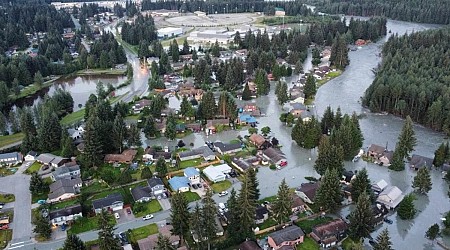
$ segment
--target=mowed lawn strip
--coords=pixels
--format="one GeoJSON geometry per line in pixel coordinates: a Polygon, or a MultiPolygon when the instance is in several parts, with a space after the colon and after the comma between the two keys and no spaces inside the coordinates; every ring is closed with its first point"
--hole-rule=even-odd
{"type": "MultiPolygon", "coordinates": [[[[142,206],[146,208],[145,209],[139,212],[134,214],[136,218],[137,217],[142,217],[148,214],[150,214],[155,213],[162,210],[162,208],[160,204],[157,200],[152,200],[149,202],[143,203],[142,206]]],[[[141,205],[140,203],[139,205],[141,205]]]]}
{"type": "Polygon", "coordinates": [[[156,224],[150,224],[145,226],[133,229],[132,230],[130,235],[133,242],[137,242],[137,241],[145,238],[149,236],[150,235],[157,234],[158,232],[158,228],[156,224]]]}
{"type": "Polygon", "coordinates": [[[191,202],[195,201],[200,200],[200,196],[197,193],[189,191],[187,192],[182,193],[184,194],[189,204],[190,201],[191,202]]]}
{"type": "Polygon", "coordinates": [[[0,148],[3,147],[7,146],[11,144],[19,142],[24,138],[24,134],[22,133],[16,133],[16,134],[0,136],[0,148]]]}
{"type": "Polygon", "coordinates": [[[213,190],[215,193],[219,193],[228,189],[232,186],[232,184],[229,180],[225,180],[220,182],[212,184],[211,186],[213,190]]]}

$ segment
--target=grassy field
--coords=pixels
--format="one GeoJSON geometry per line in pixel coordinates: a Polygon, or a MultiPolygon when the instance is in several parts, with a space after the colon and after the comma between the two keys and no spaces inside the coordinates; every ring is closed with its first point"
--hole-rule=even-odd
{"type": "Polygon", "coordinates": [[[262,204],[266,201],[270,202],[271,203],[276,200],[277,196],[275,194],[274,196],[270,196],[263,199],[256,201],[260,204],[262,204]]]}
{"type": "Polygon", "coordinates": [[[5,249],[9,241],[11,241],[12,237],[12,230],[10,229],[6,230],[0,230],[0,249],[5,249]]]}
{"type": "Polygon", "coordinates": [[[143,203],[143,205],[145,208],[146,209],[134,214],[136,218],[137,217],[142,217],[148,214],[151,214],[162,210],[162,208],[160,204],[157,200],[151,200],[151,201],[147,203],[143,203]]]}
{"type": "Polygon", "coordinates": [[[274,219],[270,218],[268,219],[261,224],[257,225],[259,228],[261,230],[277,225],[277,223],[274,219]]]}
{"type": "Polygon", "coordinates": [[[68,200],[61,202],[52,204],[50,207],[50,211],[55,210],[56,210],[68,207],[74,205],[79,204],[79,203],[77,198],[73,198],[75,199],[68,200]]]}
{"type": "Polygon", "coordinates": [[[0,136],[0,147],[4,147],[14,143],[20,142],[24,137],[24,134],[22,133],[17,133],[15,134],[3,136],[0,136]]]}
{"type": "Polygon", "coordinates": [[[16,100],[27,96],[32,95],[44,88],[51,86],[56,79],[52,80],[45,82],[41,85],[40,86],[33,84],[27,86],[21,90],[19,95],[11,95],[11,99],[14,100],[16,100]]]}
{"type": "Polygon", "coordinates": [[[88,75],[106,75],[104,74],[111,75],[123,75],[126,73],[126,69],[91,69],[87,70],[81,70],[77,72],[77,75],[81,76],[88,75]]]}
{"type": "Polygon", "coordinates": [[[220,181],[222,182],[215,183],[211,185],[212,188],[215,193],[219,193],[228,189],[232,186],[232,183],[228,180],[224,180],[226,181],[220,181]]]}
{"type": "Polygon", "coordinates": [[[5,203],[14,202],[15,200],[15,196],[12,194],[0,194],[0,201],[1,203],[5,203]]]}
{"type": "Polygon", "coordinates": [[[312,228],[317,225],[328,222],[332,220],[334,220],[330,217],[318,217],[312,220],[305,220],[294,223],[301,228],[302,228],[305,233],[308,234],[312,232],[312,228]]]}
{"type": "Polygon", "coordinates": [[[308,237],[305,237],[304,240],[304,242],[298,245],[297,246],[296,250],[319,250],[320,248],[320,246],[312,239],[308,237]]]}
{"type": "Polygon", "coordinates": [[[39,171],[39,170],[42,165],[41,163],[40,165],[40,163],[36,161],[37,162],[35,162],[27,169],[26,169],[24,173],[27,174],[31,174],[39,171]]]}
{"type": "Polygon", "coordinates": [[[196,158],[198,159],[194,159],[183,161],[180,162],[180,168],[183,169],[189,167],[195,167],[201,164],[202,163],[202,159],[200,158],[196,158]]]}
{"type": "Polygon", "coordinates": [[[190,192],[185,192],[183,193],[185,196],[188,202],[192,202],[195,201],[200,200],[200,196],[196,193],[192,192],[188,191],[190,192]]]}
{"type": "Polygon", "coordinates": [[[67,126],[65,125],[70,125],[82,120],[83,119],[85,114],[85,110],[83,109],[82,109],[75,112],[73,112],[63,117],[61,121],[61,124],[67,126]]]}
{"type": "MultiPolygon", "coordinates": [[[[72,225],[68,231],[68,234],[78,234],[80,233],[98,229],[98,217],[91,217],[89,218],[85,217],[81,217],[76,219],[74,224],[72,225]]],[[[115,226],[116,222],[116,221],[114,217],[112,215],[110,218],[110,224],[115,226]]]]}
{"type": "Polygon", "coordinates": [[[158,232],[158,228],[156,224],[152,224],[133,229],[130,234],[130,238],[132,242],[136,242],[141,239],[143,239],[150,235],[159,233],[158,232]]]}

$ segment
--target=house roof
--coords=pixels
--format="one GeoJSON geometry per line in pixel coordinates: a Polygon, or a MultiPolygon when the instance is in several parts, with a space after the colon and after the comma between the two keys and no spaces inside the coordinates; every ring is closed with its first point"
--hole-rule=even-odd
{"type": "Polygon", "coordinates": [[[55,178],[57,178],[62,175],[73,172],[81,170],[79,165],[75,165],[73,166],[62,166],[58,168],[57,167],[53,173],[52,173],[55,178]]]}
{"type": "Polygon", "coordinates": [[[68,193],[72,193],[75,194],[76,192],[74,186],[78,185],[82,183],[82,181],[79,177],[75,179],[60,179],[50,185],[50,193],[48,194],[48,198],[50,199],[54,199],[59,197],[64,194],[68,193]]]}
{"type": "Polygon", "coordinates": [[[354,171],[344,171],[343,174],[343,178],[345,182],[351,182],[352,178],[356,175],[352,172],[354,171]]]}
{"type": "Polygon", "coordinates": [[[133,160],[137,153],[137,150],[129,149],[122,151],[122,154],[106,154],[104,160],[107,162],[130,162],[133,160]]]}
{"type": "Polygon", "coordinates": [[[231,171],[231,167],[227,164],[220,164],[222,165],[212,166],[206,167],[202,172],[208,177],[210,177],[214,179],[219,177],[225,173],[229,172],[231,171]]]}
{"type": "Polygon", "coordinates": [[[300,227],[293,225],[291,226],[285,227],[284,229],[274,232],[268,235],[273,240],[277,246],[281,245],[283,242],[292,241],[293,241],[305,235],[303,231],[300,227]]]}
{"type": "Polygon", "coordinates": [[[328,222],[317,225],[312,228],[313,232],[313,234],[317,236],[321,239],[328,236],[332,236],[346,230],[348,226],[345,222],[345,221],[339,218],[328,222]]]}
{"type": "Polygon", "coordinates": [[[197,169],[192,167],[187,167],[189,168],[184,169],[184,175],[189,178],[189,177],[198,176],[200,175],[200,173],[197,169]]]}
{"type": "Polygon", "coordinates": [[[241,158],[232,158],[232,160],[231,161],[244,171],[250,168],[251,168],[251,164],[245,160],[241,158]]]}
{"type": "Polygon", "coordinates": [[[383,153],[386,149],[385,147],[375,144],[371,144],[371,145],[368,149],[369,153],[371,151],[376,153],[379,154],[383,154],[383,153]]]}
{"type": "Polygon", "coordinates": [[[219,141],[214,143],[214,147],[219,148],[221,152],[226,153],[226,152],[242,148],[240,143],[224,143],[219,141]]]}
{"type": "Polygon", "coordinates": [[[178,191],[180,188],[189,187],[188,182],[189,184],[189,179],[188,181],[187,177],[174,176],[169,180],[168,181],[170,185],[174,191],[178,191]]]}
{"type": "Polygon", "coordinates": [[[273,148],[268,148],[264,150],[263,149],[263,154],[267,157],[271,159],[272,161],[277,162],[281,160],[286,160],[286,158],[284,154],[281,150],[273,148]]]}
{"type": "Polygon", "coordinates": [[[41,162],[45,164],[50,164],[50,163],[56,156],[52,154],[48,153],[42,153],[44,154],[40,154],[37,158],[37,161],[41,162]]]}
{"type": "MultiPolygon", "coordinates": [[[[15,152],[10,152],[12,153],[8,153],[0,154],[0,159],[5,159],[3,160],[13,158],[19,160],[21,159],[20,154],[21,153],[15,152]]],[[[15,159],[14,161],[16,161],[15,159]]]]}
{"type": "Polygon", "coordinates": [[[311,201],[315,201],[314,200],[316,193],[317,190],[320,184],[318,183],[320,182],[316,182],[314,183],[302,183],[300,187],[296,189],[298,190],[297,191],[304,193],[311,201]]]}
{"type": "Polygon", "coordinates": [[[78,133],[81,133],[77,130],[72,128],[68,128],[70,129],[67,129],[68,134],[71,136],[72,136],[76,133],[80,134],[78,133]]]}
{"type": "Polygon", "coordinates": [[[295,103],[291,103],[291,106],[293,110],[306,110],[306,106],[300,103],[296,102],[295,103]]]}
{"type": "Polygon", "coordinates": [[[264,215],[268,214],[268,209],[264,206],[258,206],[255,211],[255,219],[259,220],[264,218],[264,215]]]}
{"type": "Polygon", "coordinates": [[[262,135],[256,134],[251,134],[249,138],[249,140],[259,146],[263,144],[266,140],[265,139],[262,135]]]}
{"type": "Polygon", "coordinates": [[[229,125],[229,119],[215,119],[211,120],[207,120],[206,128],[207,126],[207,128],[212,127],[214,127],[218,125],[229,125]]]}
{"type": "Polygon", "coordinates": [[[96,209],[107,207],[112,205],[113,203],[118,202],[123,202],[123,198],[121,194],[119,193],[112,193],[114,194],[109,194],[107,197],[99,199],[92,201],[92,204],[95,210],[96,209]]]}
{"type": "Polygon", "coordinates": [[[179,153],[179,157],[181,158],[193,156],[202,156],[205,158],[210,156],[215,155],[213,151],[207,146],[203,146],[198,148],[197,148],[190,151],[186,151],[182,152],[179,153]]]}
{"type": "Polygon", "coordinates": [[[146,238],[139,240],[138,241],[139,248],[142,250],[148,250],[155,249],[157,245],[158,235],[159,233],[163,235],[164,236],[169,237],[169,242],[170,240],[171,244],[179,241],[180,240],[179,236],[170,234],[173,227],[170,225],[166,225],[158,229],[158,234],[154,234],[150,235],[146,238]]]}
{"type": "Polygon", "coordinates": [[[292,204],[291,208],[296,208],[301,207],[306,205],[304,201],[298,196],[295,194],[293,194],[291,195],[292,199],[292,204]]]}
{"type": "Polygon", "coordinates": [[[30,151],[26,154],[32,156],[37,156],[38,154],[38,153],[34,151],[30,151]]]}
{"type": "Polygon", "coordinates": [[[68,216],[81,213],[82,211],[82,206],[78,204],[76,205],[75,205],[60,209],[56,210],[50,212],[49,215],[50,220],[52,220],[52,219],[64,216],[68,216]]]}
{"type": "Polygon", "coordinates": [[[372,186],[373,189],[382,191],[383,190],[388,186],[388,183],[383,179],[381,179],[381,180],[374,184],[372,186]]]}
{"type": "Polygon", "coordinates": [[[256,123],[256,118],[249,114],[241,114],[239,117],[240,121],[243,122],[252,123],[256,123]]]}
{"type": "Polygon", "coordinates": [[[308,118],[312,118],[312,116],[313,116],[311,112],[307,111],[302,112],[300,114],[300,118],[304,119],[308,118]]]}
{"type": "Polygon", "coordinates": [[[378,195],[377,202],[382,203],[390,207],[394,208],[400,203],[404,196],[399,188],[395,186],[390,186],[386,188],[378,195]]]}
{"type": "Polygon", "coordinates": [[[260,250],[263,248],[259,247],[259,245],[254,241],[248,240],[244,242],[239,245],[239,250],[260,250]]]}
{"type": "Polygon", "coordinates": [[[138,186],[132,189],[131,190],[131,195],[132,195],[134,200],[136,201],[146,197],[149,198],[151,197],[150,192],[151,194],[151,190],[150,187],[146,186],[147,187],[138,186]]]}
{"type": "Polygon", "coordinates": [[[149,187],[152,188],[159,185],[164,185],[163,181],[158,177],[153,177],[147,180],[147,182],[149,187]]]}
{"type": "Polygon", "coordinates": [[[426,167],[431,168],[433,164],[433,159],[426,157],[414,154],[411,156],[410,166],[417,169],[420,168],[426,167]]]}

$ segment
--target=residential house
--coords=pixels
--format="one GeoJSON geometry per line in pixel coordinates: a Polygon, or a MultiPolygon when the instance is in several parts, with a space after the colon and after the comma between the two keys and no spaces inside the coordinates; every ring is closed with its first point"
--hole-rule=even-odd
{"type": "Polygon", "coordinates": [[[187,179],[188,178],[190,184],[199,184],[201,182],[200,173],[198,169],[191,167],[187,167],[189,168],[184,169],[184,175],[187,179]]]}
{"type": "Polygon", "coordinates": [[[378,159],[379,160],[374,163],[380,164],[378,165],[382,166],[390,166],[393,159],[393,151],[385,151],[378,159]]]}
{"type": "Polygon", "coordinates": [[[293,214],[296,213],[306,211],[306,207],[307,207],[305,202],[297,195],[295,194],[293,194],[291,195],[292,199],[292,204],[291,209],[293,214]]]}
{"type": "Polygon", "coordinates": [[[348,171],[346,169],[343,173],[341,180],[341,184],[342,183],[346,185],[349,185],[356,177],[355,173],[352,171],[348,171]]]}
{"type": "Polygon", "coordinates": [[[40,154],[36,159],[39,163],[56,168],[61,166],[67,162],[71,160],[67,158],[63,158],[59,156],[58,156],[48,153],[43,153],[45,154],[40,154]]]}
{"type": "Polygon", "coordinates": [[[382,224],[384,219],[389,212],[389,210],[384,205],[380,204],[377,204],[372,206],[372,213],[374,217],[373,223],[375,227],[376,226],[382,224]]]}
{"type": "Polygon", "coordinates": [[[214,166],[210,166],[204,169],[203,168],[203,173],[211,182],[216,183],[222,181],[223,181],[226,179],[226,175],[230,173],[232,169],[231,168],[231,167],[226,164],[220,164],[222,165],[214,166]]]}
{"type": "Polygon", "coordinates": [[[211,120],[207,120],[206,126],[205,126],[206,128],[205,132],[208,134],[212,134],[216,133],[218,125],[219,126],[230,126],[230,122],[229,119],[215,119],[211,120]]]}
{"type": "Polygon", "coordinates": [[[238,250],[262,250],[262,249],[256,242],[251,240],[248,240],[244,242],[239,245],[238,250]]]}
{"type": "Polygon", "coordinates": [[[340,241],[346,237],[346,231],[348,227],[344,220],[340,219],[336,219],[329,222],[317,225],[313,227],[310,235],[312,239],[314,239],[321,247],[326,248],[336,245],[340,241]]]}
{"type": "Polygon", "coordinates": [[[202,98],[204,91],[201,89],[196,89],[193,83],[185,83],[179,87],[178,94],[178,96],[182,97],[186,96],[188,99],[191,98],[196,99],[194,100],[200,101],[202,98]]]}
{"type": "Polygon", "coordinates": [[[74,179],[60,179],[50,185],[50,192],[48,195],[48,201],[49,203],[62,201],[68,199],[75,197],[79,192],[82,185],[82,181],[79,177],[74,179]]]}
{"type": "Polygon", "coordinates": [[[299,118],[302,112],[306,111],[307,109],[305,105],[300,103],[290,103],[291,107],[292,107],[290,111],[290,112],[294,117],[299,118]]]}
{"type": "Polygon", "coordinates": [[[67,164],[69,165],[64,165],[60,167],[55,169],[55,171],[51,173],[51,177],[52,181],[56,181],[62,179],[64,179],[79,178],[81,174],[80,167],[79,165],[73,165],[67,164]]]}
{"type": "Polygon", "coordinates": [[[259,107],[255,104],[251,103],[247,104],[246,104],[241,108],[240,112],[247,114],[248,114],[254,117],[258,117],[261,116],[261,112],[259,107]]]}
{"type": "Polygon", "coordinates": [[[255,126],[257,122],[256,119],[256,118],[249,114],[248,114],[243,113],[239,115],[238,119],[238,123],[242,125],[248,125],[255,126]]]}
{"type": "Polygon", "coordinates": [[[13,152],[11,153],[6,153],[0,154],[0,165],[7,165],[9,166],[17,164],[22,163],[23,159],[21,153],[17,152],[13,152]]]}
{"type": "Polygon", "coordinates": [[[380,146],[375,144],[371,144],[371,145],[368,149],[367,155],[370,157],[373,157],[375,159],[379,159],[383,154],[386,150],[386,147],[380,146]]]}
{"type": "Polygon", "coordinates": [[[186,124],[184,123],[177,123],[175,127],[176,132],[179,133],[185,133],[185,132],[187,129],[186,124]]]}
{"type": "Polygon", "coordinates": [[[303,122],[307,122],[311,121],[311,120],[313,116],[313,114],[309,111],[307,110],[302,112],[301,111],[299,119],[302,119],[303,122]]]}
{"type": "Polygon", "coordinates": [[[257,206],[255,212],[255,224],[259,225],[260,224],[264,223],[268,218],[268,209],[264,206],[257,206]]]}
{"type": "Polygon", "coordinates": [[[150,107],[151,103],[151,101],[146,99],[144,99],[137,101],[132,107],[132,109],[134,114],[139,114],[144,108],[149,107],[150,107]]]}
{"type": "Polygon", "coordinates": [[[107,197],[99,199],[92,201],[93,208],[96,214],[98,214],[104,209],[108,210],[109,211],[118,211],[123,209],[124,202],[123,199],[122,195],[119,193],[112,193],[114,194],[109,194],[107,197]]]}
{"type": "Polygon", "coordinates": [[[391,162],[393,158],[393,151],[388,151],[386,147],[380,146],[375,144],[371,144],[371,145],[368,149],[367,155],[373,158],[376,164],[378,164],[381,166],[390,166],[391,162]]]}
{"type": "Polygon", "coordinates": [[[128,150],[124,150],[121,154],[109,154],[105,155],[104,161],[107,163],[114,163],[131,164],[133,160],[137,153],[137,150],[130,149],[126,149],[128,150]]]}
{"type": "Polygon", "coordinates": [[[433,166],[433,159],[426,157],[414,154],[413,154],[409,163],[410,168],[416,170],[416,171],[420,169],[425,167],[429,169],[433,166]]]}
{"type": "Polygon", "coordinates": [[[81,132],[78,130],[76,129],[70,128],[68,129],[67,130],[67,131],[69,135],[69,137],[73,138],[72,139],[72,140],[76,140],[81,138],[81,132]]]}
{"type": "Polygon", "coordinates": [[[378,194],[379,193],[381,193],[388,185],[388,183],[383,179],[381,179],[381,180],[374,184],[372,184],[371,188],[374,192],[378,194]]]}
{"type": "Polygon", "coordinates": [[[219,141],[214,143],[214,147],[216,150],[218,152],[223,155],[228,154],[233,154],[242,151],[242,148],[240,143],[224,143],[219,141]]]}
{"type": "Polygon", "coordinates": [[[256,166],[258,166],[260,162],[260,158],[256,157],[246,158],[247,159],[242,158],[238,158],[234,157],[231,161],[231,164],[239,170],[239,171],[244,172],[248,170],[249,169],[256,168],[256,166]]]}
{"type": "Polygon", "coordinates": [[[243,57],[247,56],[248,52],[247,49],[239,49],[241,50],[236,50],[235,53],[237,56],[243,57]]]}
{"type": "Polygon", "coordinates": [[[303,242],[304,238],[305,235],[303,231],[300,227],[293,225],[291,225],[280,230],[269,234],[268,237],[268,243],[271,248],[275,250],[280,249],[295,249],[295,247],[293,248],[285,248],[291,246],[295,246],[303,242]]]}
{"type": "Polygon", "coordinates": [[[262,135],[256,134],[251,134],[249,138],[248,139],[249,142],[254,145],[259,149],[264,149],[268,148],[272,146],[270,142],[267,141],[262,135]]]}
{"type": "Polygon", "coordinates": [[[390,186],[386,188],[379,194],[379,195],[376,201],[381,204],[385,205],[388,209],[394,209],[397,207],[404,197],[401,190],[398,187],[394,186],[390,186]]]}
{"type": "Polygon", "coordinates": [[[137,241],[140,250],[152,250],[157,249],[158,234],[159,235],[160,234],[170,239],[169,240],[169,241],[173,248],[176,248],[180,243],[180,237],[177,235],[173,235],[171,232],[174,226],[170,225],[165,225],[158,229],[158,233],[156,234],[150,235],[146,238],[137,241]]]}
{"type": "Polygon", "coordinates": [[[320,184],[318,183],[320,182],[316,182],[314,183],[302,183],[301,186],[296,189],[295,192],[302,200],[310,204],[313,204],[315,198],[316,192],[320,184]]]}
{"type": "Polygon", "coordinates": [[[152,199],[151,188],[148,186],[139,186],[132,188],[130,191],[133,198],[135,202],[147,202],[151,200],[152,199]]]}
{"type": "Polygon", "coordinates": [[[144,161],[156,161],[160,158],[164,158],[166,162],[171,162],[172,157],[172,153],[169,150],[167,146],[164,150],[165,151],[158,151],[155,149],[151,147],[147,147],[144,151],[143,158],[144,161]]]}
{"type": "Polygon", "coordinates": [[[38,155],[38,153],[34,151],[30,151],[30,153],[29,151],[25,157],[25,161],[35,161],[38,155]]]}
{"type": "Polygon", "coordinates": [[[201,158],[202,156],[205,161],[210,161],[215,160],[216,157],[213,151],[207,146],[203,146],[196,149],[189,151],[180,152],[178,155],[178,157],[180,161],[184,161],[201,158]]]}
{"type": "Polygon", "coordinates": [[[272,162],[276,165],[283,165],[283,163],[287,164],[287,160],[286,157],[282,151],[278,149],[272,148],[268,148],[262,151],[262,153],[263,157],[272,162]]]}
{"type": "Polygon", "coordinates": [[[303,92],[304,91],[298,90],[300,91],[292,91],[291,93],[295,94],[292,96],[291,94],[291,99],[294,96],[293,100],[290,101],[290,103],[299,103],[304,105],[305,100],[305,96],[303,92]]]}
{"type": "Polygon", "coordinates": [[[49,214],[49,218],[51,223],[55,226],[60,226],[64,224],[69,224],[75,220],[75,219],[83,217],[82,216],[82,206],[78,204],[76,205],[75,205],[60,209],[52,211],[49,214]]]}
{"type": "Polygon", "coordinates": [[[152,194],[154,197],[158,197],[162,195],[166,192],[166,189],[162,180],[158,177],[153,177],[149,179],[148,178],[147,182],[152,194]]]}
{"type": "Polygon", "coordinates": [[[186,192],[190,190],[188,183],[189,183],[189,179],[188,178],[184,176],[183,177],[177,176],[175,176],[168,180],[168,182],[174,192],[186,192]]]}
{"type": "Polygon", "coordinates": [[[189,123],[191,124],[186,124],[186,129],[191,131],[195,133],[197,133],[201,131],[201,124],[199,123],[189,123]]]}

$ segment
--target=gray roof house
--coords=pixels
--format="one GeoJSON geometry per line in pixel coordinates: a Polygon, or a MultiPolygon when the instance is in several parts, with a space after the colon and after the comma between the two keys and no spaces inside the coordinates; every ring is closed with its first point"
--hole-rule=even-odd
{"type": "Polygon", "coordinates": [[[404,197],[401,190],[398,187],[394,186],[390,186],[386,188],[379,194],[379,195],[376,201],[376,202],[384,205],[389,209],[395,209],[403,199],[404,197]]]}
{"type": "Polygon", "coordinates": [[[205,161],[210,161],[215,159],[215,155],[213,151],[207,146],[203,146],[196,149],[194,149],[190,151],[180,152],[178,155],[180,161],[184,161],[188,160],[195,159],[203,157],[205,161]]]}
{"type": "Polygon", "coordinates": [[[18,152],[11,152],[13,153],[8,153],[0,154],[0,165],[14,165],[22,162],[23,160],[22,155],[18,152]]]}
{"type": "Polygon", "coordinates": [[[49,153],[45,153],[39,155],[36,160],[41,163],[45,165],[51,166],[57,168],[55,167],[59,167],[65,163],[69,161],[69,159],[58,156],[49,153]]]}
{"type": "Polygon", "coordinates": [[[49,218],[51,222],[54,226],[60,226],[64,224],[68,224],[69,222],[73,221],[77,218],[82,217],[82,209],[81,205],[77,204],[77,205],[70,206],[65,208],[52,211],[49,214],[49,218]]]}
{"type": "Polygon", "coordinates": [[[410,168],[416,170],[416,171],[420,169],[425,167],[430,168],[433,166],[433,159],[426,157],[414,154],[413,154],[409,163],[410,168]]]}
{"type": "Polygon", "coordinates": [[[240,143],[224,143],[219,141],[214,143],[214,147],[217,151],[223,155],[226,154],[233,154],[237,152],[242,151],[242,148],[240,143]]]}
{"type": "Polygon", "coordinates": [[[283,162],[287,161],[287,160],[284,154],[281,150],[273,148],[268,148],[264,150],[263,151],[263,157],[271,161],[275,164],[277,165],[282,163],[283,162]]]}
{"type": "Polygon", "coordinates": [[[25,161],[32,161],[36,160],[36,159],[38,155],[38,153],[34,151],[30,151],[30,153],[29,151],[25,157],[25,161]]]}
{"type": "Polygon", "coordinates": [[[138,186],[132,189],[131,190],[131,194],[135,202],[147,202],[151,200],[152,199],[151,190],[149,186],[141,187],[143,186],[138,186]]]}
{"type": "Polygon", "coordinates": [[[58,168],[56,168],[54,172],[53,171],[51,177],[53,181],[54,181],[65,178],[75,178],[80,177],[81,174],[79,165],[77,165],[67,166],[65,165],[58,168]]]}
{"type": "Polygon", "coordinates": [[[48,203],[61,201],[72,198],[78,193],[82,185],[82,181],[79,177],[75,179],[60,179],[50,185],[50,192],[48,195],[48,203]]]}
{"type": "Polygon", "coordinates": [[[104,198],[98,199],[93,201],[92,203],[94,210],[96,214],[100,213],[103,209],[115,211],[122,210],[124,204],[122,195],[119,193],[113,193],[104,198]]]}
{"type": "Polygon", "coordinates": [[[148,185],[152,192],[153,196],[159,196],[166,192],[166,189],[162,180],[158,177],[154,177],[147,180],[148,185]]]}
{"type": "MultiPolygon", "coordinates": [[[[268,242],[269,246],[273,249],[285,249],[284,247],[294,246],[298,244],[303,242],[304,238],[305,235],[303,231],[300,227],[293,225],[284,228],[278,231],[276,231],[268,235],[268,242]]],[[[286,248],[286,249],[291,249],[293,248],[286,248]]]]}

